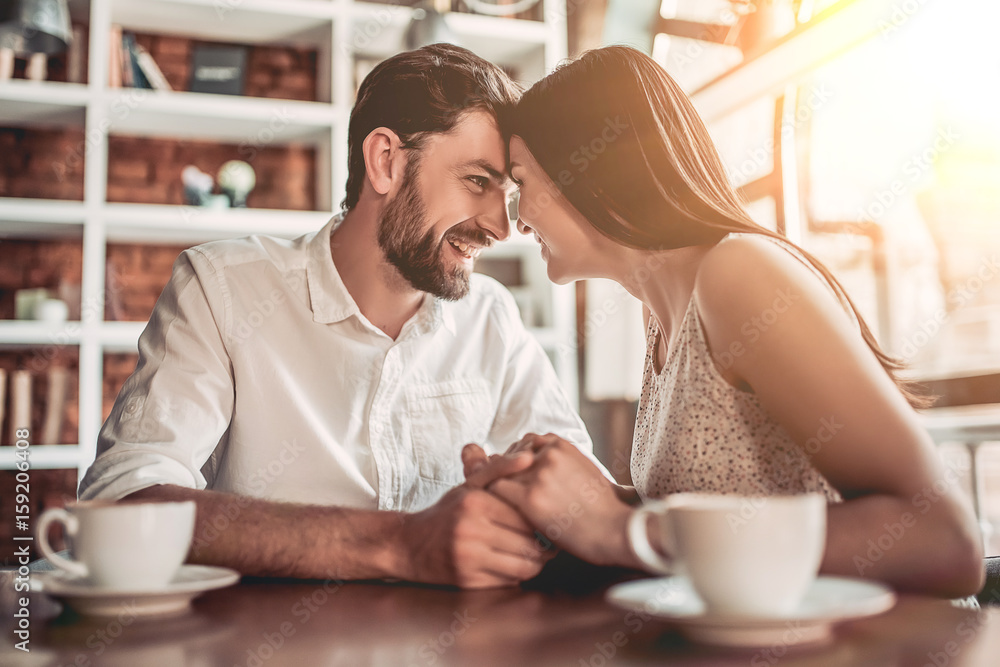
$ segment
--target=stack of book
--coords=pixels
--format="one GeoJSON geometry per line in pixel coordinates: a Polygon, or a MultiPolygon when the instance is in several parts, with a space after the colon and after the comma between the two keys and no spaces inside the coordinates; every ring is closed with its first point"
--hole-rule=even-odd
{"type": "Polygon", "coordinates": [[[111,27],[110,42],[111,48],[108,86],[113,88],[126,87],[161,90],[170,91],[172,88],[149,52],[136,42],[134,33],[122,30],[121,26],[114,25],[111,27]]]}
{"type": "MultiPolygon", "coordinates": [[[[16,435],[20,429],[28,429],[31,433],[30,441],[34,444],[46,445],[59,443],[63,424],[69,379],[69,373],[66,368],[59,366],[51,366],[44,374],[45,386],[45,401],[41,422],[32,419],[33,407],[33,382],[35,374],[27,370],[14,370],[9,373],[10,410],[7,421],[6,442],[12,445],[20,438],[16,435]],[[39,425],[41,431],[35,431],[39,425]]],[[[0,367],[0,427],[4,425],[6,401],[8,371],[0,367]]],[[[0,442],[4,439],[0,434],[0,442]]]]}

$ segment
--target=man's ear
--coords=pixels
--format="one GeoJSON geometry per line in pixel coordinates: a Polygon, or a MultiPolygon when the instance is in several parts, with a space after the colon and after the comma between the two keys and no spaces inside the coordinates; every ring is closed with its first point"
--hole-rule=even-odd
{"type": "Polygon", "coordinates": [[[386,127],[378,127],[371,131],[365,139],[362,146],[367,178],[376,192],[382,195],[388,194],[392,189],[393,181],[402,176],[405,159],[401,150],[401,141],[396,133],[386,127]]]}

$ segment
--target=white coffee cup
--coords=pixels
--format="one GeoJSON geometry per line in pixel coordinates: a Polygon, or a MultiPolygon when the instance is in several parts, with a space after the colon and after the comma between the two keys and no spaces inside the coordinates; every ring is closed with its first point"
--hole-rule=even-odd
{"type": "Polygon", "coordinates": [[[117,503],[105,501],[85,501],[67,504],[66,508],[51,508],[41,515],[37,529],[38,547],[52,565],[71,574],[88,580],[96,586],[120,590],[153,590],[166,587],[180,568],[189,550],[193,536],[196,508],[194,501],[175,502],[117,503]],[[63,524],[71,545],[72,560],[57,554],[49,544],[47,536],[49,526],[55,522],[63,524]]]}
{"type": "Polygon", "coordinates": [[[644,506],[633,513],[628,526],[628,536],[634,552],[654,572],[685,574],[711,614],[753,617],[783,617],[793,614],[816,577],[824,553],[826,528],[826,498],[821,494],[763,497],[747,497],[683,492],[644,506]],[[651,544],[647,526],[651,517],[657,524],[657,545],[674,560],[665,559],[651,544]]]}

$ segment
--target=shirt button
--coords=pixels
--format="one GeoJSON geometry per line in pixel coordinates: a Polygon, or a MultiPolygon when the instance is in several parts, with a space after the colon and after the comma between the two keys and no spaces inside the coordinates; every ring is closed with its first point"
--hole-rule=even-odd
{"type": "Polygon", "coordinates": [[[394,500],[391,498],[387,498],[384,503],[386,509],[390,510],[393,509],[394,505],[394,500]]]}

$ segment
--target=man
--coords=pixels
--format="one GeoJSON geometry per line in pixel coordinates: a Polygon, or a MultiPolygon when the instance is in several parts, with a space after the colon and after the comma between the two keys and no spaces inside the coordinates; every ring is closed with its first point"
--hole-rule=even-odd
{"type": "MultiPolygon", "coordinates": [[[[496,111],[517,100],[517,88],[501,70],[459,47],[435,45],[390,58],[373,70],[362,85],[349,126],[349,167],[345,212],[320,231],[291,242],[261,237],[206,244],[182,253],[141,339],[138,368],[125,384],[99,438],[97,458],[80,485],[80,498],[195,500],[199,511],[190,561],[231,566],[246,574],[326,578],[393,578],[476,587],[512,584],[536,575],[547,557],[518,512],[482,489],[494,478],[530,466],[530,456],[503,460],[463,483],[462,445],[485,442],[487,453],[499,452],[530,430],[559,432],[586,450],[591,442],[560,387],[543,351],[522,326],[512,296],[494,281],[470,272],[481,250],[508,237],[506,147],[496,124],[496,111]]],[[[465,460],[482,463],[483,452],[471,448],[465,460]]]]}

